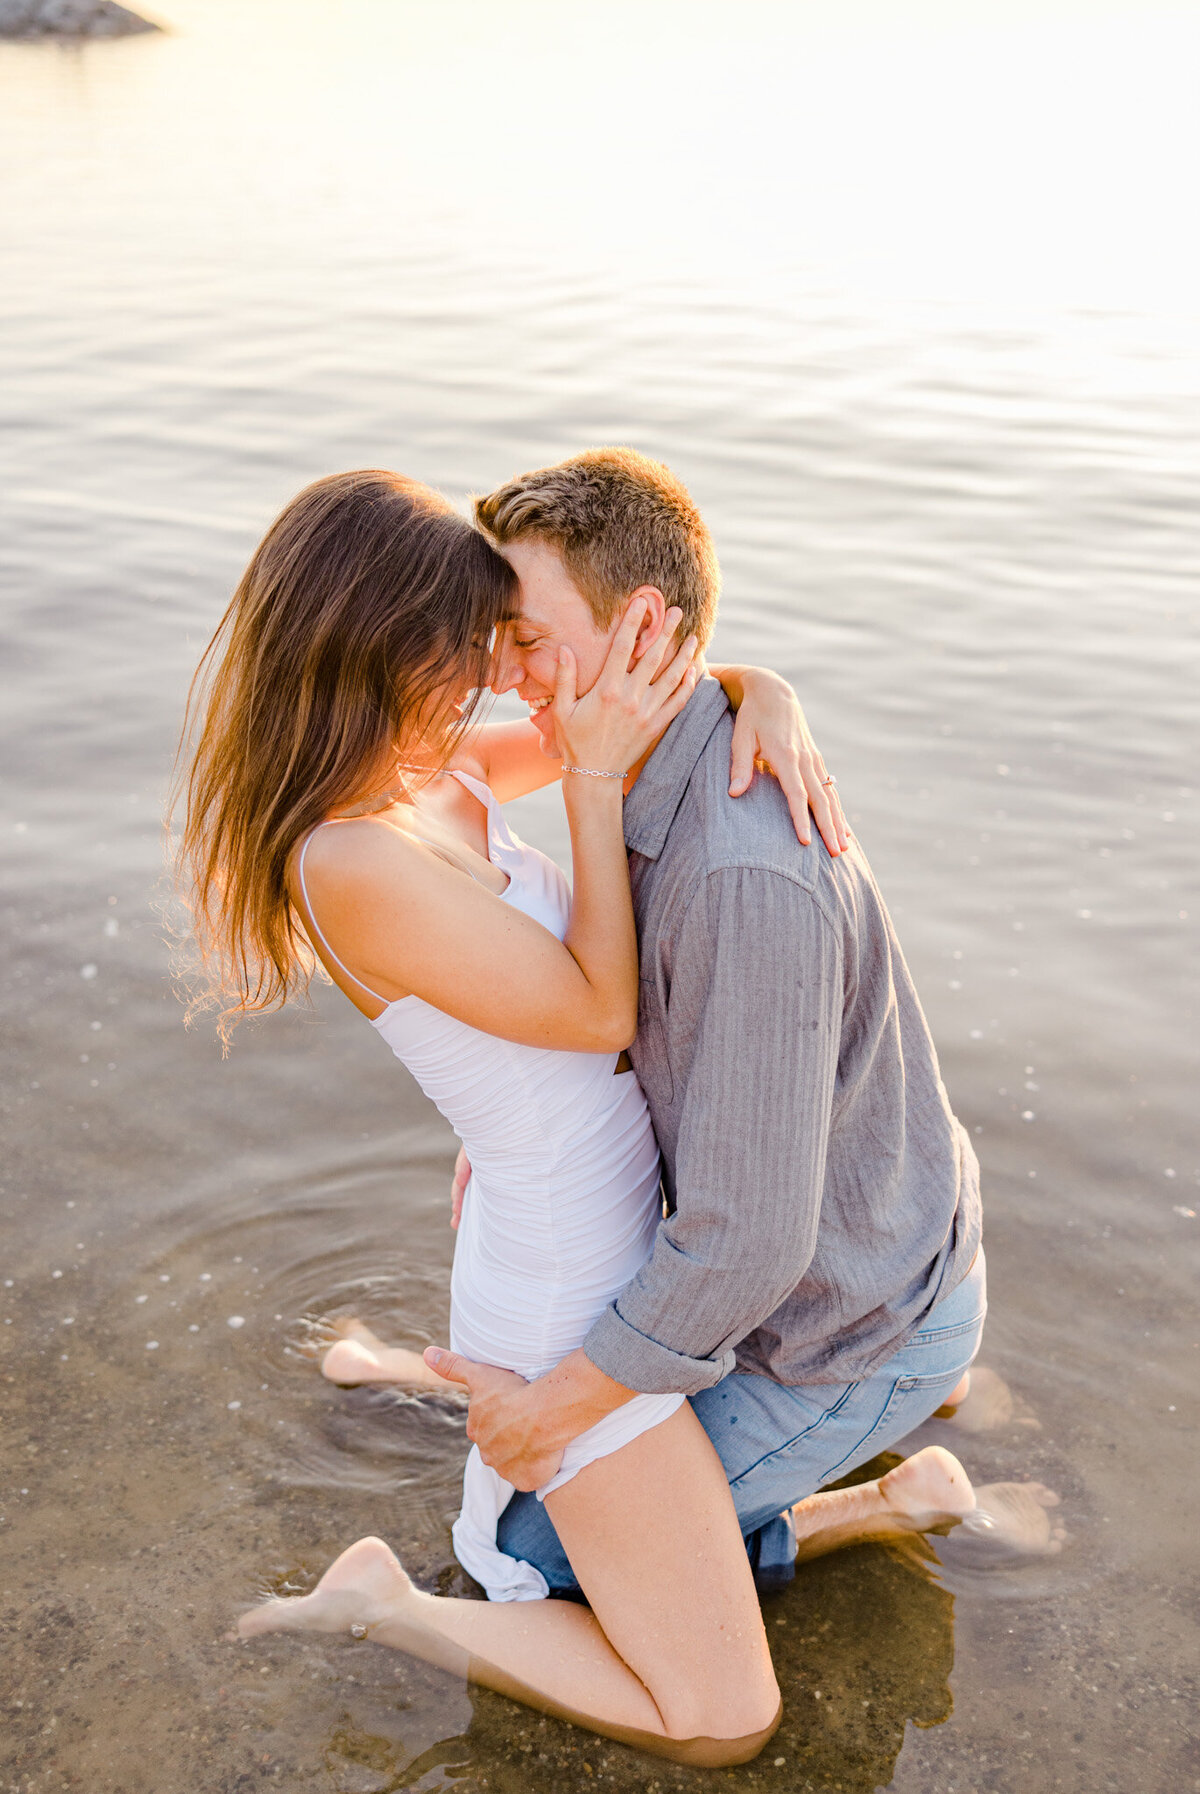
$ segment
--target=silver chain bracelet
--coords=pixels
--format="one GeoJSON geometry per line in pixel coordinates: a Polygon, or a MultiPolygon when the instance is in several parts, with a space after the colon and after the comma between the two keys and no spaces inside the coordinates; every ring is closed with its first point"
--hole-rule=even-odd
{"type": "Polygon", "coordinates": [[[623,779],[627,776],[627,772],[619,772],[605,771],[564,764],[561,771],[565,774],[571,773],[588,776],[611,779],[623,779]]]}

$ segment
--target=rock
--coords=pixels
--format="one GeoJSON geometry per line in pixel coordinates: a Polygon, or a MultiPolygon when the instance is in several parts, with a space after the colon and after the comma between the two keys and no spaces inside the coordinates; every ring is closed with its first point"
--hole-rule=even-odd
{"type": "Polygon", "coordinates": [[[0,38],[32,39],[46,37],[108,37],[162,30],[159,26],[111,0],[0,0],[0,38]]]}

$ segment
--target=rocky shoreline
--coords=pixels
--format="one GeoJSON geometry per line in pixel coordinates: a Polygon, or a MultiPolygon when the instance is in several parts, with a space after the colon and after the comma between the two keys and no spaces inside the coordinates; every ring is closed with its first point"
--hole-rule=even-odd
{"type": "Polygon", "coordinates": [[[163,28],[111,0],[0,0],[0,39],[20,39],[110,37],[159,31],[163,28]]]}

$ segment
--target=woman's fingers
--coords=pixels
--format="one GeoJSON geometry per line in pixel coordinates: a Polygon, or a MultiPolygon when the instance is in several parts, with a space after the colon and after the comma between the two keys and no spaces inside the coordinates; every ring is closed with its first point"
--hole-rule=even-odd
{"type": "Polygon", "coordinates": [[[628,677],[639,631],[648,607],[645,599],[635,596],[630,602],[614,635],[597,684],[619,689],[628,677]]]}
{"type": "MultiPolygon", "coordinates": [[[[808,790],[798,764],[788,766],[777,775],[786,799],[794,829],[798,839],[802,845],[810,845],[812,837],[811,822],[815,819],[815,812],[810,812],[810,802],[808,790]]],[[[836,848],[830,850],[836,852],[836,848]]]]}
{"type": "Polygon", "coordinates": [[[763,762],[768,771],[776,778],[784,794],[795,833],[800,843],[806,846],[811,843],[813,815],[810,809],[810,797],[803,773],[801,757],[786,760],[780,767],[763,762]]]}
{"type": "Polygon", "coordinates": [[[843,837],[838,825],[838,808],[835,789],[828,781],[828,776],[822,759],[817,756],[807,756],[801,767],[801,775],[807,803],[811,809],[813,818],[828,850],[835,856],[839,855],[848,843],[843,837]]]}
{"type": "MultiPolygon", "coordinates": [[[[694,660],[681,671],[677,685],[669,693],[655,717],[656,726],[662,731],[682,711],[695,689],[701,670],[699,664],[694,660]]],[[[655,692],[660,687],[656,683],[655,692]]]]}
{"type": "Polygon", "coordinates": [[[833,854],[841,853],[851,844],[852,836],[846,822],[839,794],[820,753],[814,749],[804,772],[804,779],[810,805],[819,830],[826,845],[833,854]]]}
{"type": "Polygon", "coordinates": [[[699,653],[698,637],[692,634],[679,641],[665,632],[646,656],[647,661],[653,661],[653,675],[641,685],[642,691],[648,691],[651,701],[664,688],[670,689],[682,678],[699,653]]]}
{"type": "MultiPolygon", "coordinates": [[[[698,638],[691,634],[680,646],[649,689],[649,702],[660,700],[665,710],[685,684],[689,693],[694,687],[701,670],[698,638]]],[[[672,709],[672,715],[677,714],[677,710],[672,709]]]]}
{"type": "Polygon", "coordinates": [[[836,857],[848,847],[852,838],[834,785],[830,781],[820,753],[799,747],[786,754],[772,753],[768,760],[763,754],[763,745],[750,725],[740,731],[736,721],[731,759],[730,795],[740,797],[749,786],[755,766],[760,760],[777,780],[785,796],[797,838],[803,846],[811,843],[811,826],[814,821],[829,852],[836,857]]]}
{"type": "Polygon", "coordinates": [[[557,754],[566,762],[570,757],[566,744],[565,732],[577,703],[577,665],[572,651],[564,645],[559,648],[555,680],[555,693],[551,712],[555,727],[557,754]]]}
{"type": "Polygon", "coordinates": [[[844,851],[849,847],[854,838],[848,824],[840,797],[836,790],[831,787],[830,791],[838,832],[838,836],[844,851]]]}
{"type": "Polygon", "coordinates": [[[772,773],[783,790],[798,840],[804,845],[810,845],[814,820],[830,855],[843,853],[852,840],[838,795],[791,686],[763,669],[752,668],[745,671],[743,700],[736,715],[731,755],[729,795],[737,797],[750,787],[756,764],[772,773]]]}
{"type": "Polygon", "coordinates": [[[460,1225],[465,1189],[471,1175],[471,1168],[465,1147],[460,1147],[456,1160],[451,1194],[452,1200],[451,1227],[456,1230],[460,1225]]]}
{"type": "Polygon", "coordinates": [[[644,684],[656,682],[665,666],[670,664],[670,656],[682,646],[677,635],[683,620],[683,610],[677,606],[670,606],[665,613],[661,630],[653,642],[638,642],[636,667],[644,684]]]}
{"type": "Polygon", "coordinates": [[[555,684],[554,707],[558,716],[565,718],[569,715],[577,700],[577,666],[572,650],[565,645],[559,648],[555,684]]]}
{"type": "MultiPolygon", "coordinates": [[[[752,724],[745,720],[743,710],[739,710],[735,716],[731,758],[730,785],[730,796],[740,796],[749,786],[752,781],[758,747],[757,737],[752,724]]],[[[807,801],[805,797],[805,811],[807,815],[807,801]]]]}
{"type": "MultiPolygon", "coordinates": [[[[577,698],[573,660],[568,671],[561,650],[554,708],[560,750],[566,763],[601,770],[625,770],[639,758],[677,715],[694,687],[700,670],[697,638],[691,635],[682,643],[657,638],[639,657],[633,656],[638,634],[650,609],[645,599],[633,597],[612,638],[603,669],[590,691],[577,698]]],[[[671,622],[679,613],[675,609],[666,614],[671,622]]]]}
{"type": "Polygon", "coordinates": [[[814,822],[830,854],[837,857],[848,848],[852,839],[835,787],[828,782],[828,776],[820,758],[802,754],[799,759],[780,768],[772,768],[785,795],[795,831],[800,842],[807,846],[811,840],[811,823],[814,822]]]}

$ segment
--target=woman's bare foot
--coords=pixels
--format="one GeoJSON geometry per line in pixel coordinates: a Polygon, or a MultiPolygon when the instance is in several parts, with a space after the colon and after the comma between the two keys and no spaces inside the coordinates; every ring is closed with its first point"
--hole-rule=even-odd
{"type": "Polygon", "coordinates": [[[1031,1416],[1019,1414],[1013,1392],[997,1373],[985,1367],[977,1367],[967,1372],[941,1408],[936,1411],[934,1418],[948,1421],[967,1434],[977,1434],[1008,1425],[1037,1429],[1040,1423],[1031,1416]]]}
{"type": "Polygon", "coordinates": [[[338,1335],[321,1357],[320,1370],[327,1379],[342,1386],[369,1384],[399,1385],[414,1389],[458,1392],[458,1388],[429,1368],[420,1353],[401,1347],[386,1346],[361,1320],[351,1317],[325,1323],[327,1329],[338,1335]]]}
{"type": "Polygon", "coordinates": [[[395,1617],[417,1592],[392,1550],[378,1537],[366,1537],[356,1542],[337,1558],[310,1595],[290,1598],[272,1597],[239,1617],[237,1632],[242,1639],[283,1631],[311,1631],[365,1637],[385,1619],[395,1617]]]}

